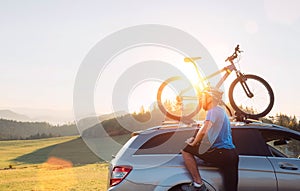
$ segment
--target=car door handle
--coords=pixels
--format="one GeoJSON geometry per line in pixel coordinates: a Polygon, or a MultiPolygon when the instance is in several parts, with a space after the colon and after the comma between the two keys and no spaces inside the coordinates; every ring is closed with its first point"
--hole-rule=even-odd
{"type": "Polygon", "coordinates": [[[285,162],[281,162],[280,164],[279,162],[279,167],[286,170],[298,170],[298,166],[285,162]]]}

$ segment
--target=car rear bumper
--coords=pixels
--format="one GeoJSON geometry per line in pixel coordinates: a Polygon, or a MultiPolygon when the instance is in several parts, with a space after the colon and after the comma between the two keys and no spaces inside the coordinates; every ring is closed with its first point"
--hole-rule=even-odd
{"type": "MultiPolygon", "coordinates": [[[[156,185],[146,184],[139,184],[129,181],[125,179],[122,182],[115,186],[108,188],[108,191],[130,191],[137,190],[150,191],[157,190],[156,187],[157,187],[156,185]]],[[[168,189],[163,189],[165,190],[169,189],[167,188],[168,189]]],[[[161,190],[162,189],[158,190],[161,191],[161,190]]]]}

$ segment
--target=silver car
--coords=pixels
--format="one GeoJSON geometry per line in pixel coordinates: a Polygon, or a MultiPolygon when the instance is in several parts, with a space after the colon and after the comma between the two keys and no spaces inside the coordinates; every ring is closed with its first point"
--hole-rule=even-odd
{"type": "MultiPolygon", "coordinates": [[[[116,155],[110,163],[109,170],[108,191],[168,191],[180,191],[183,184],[190,184],[191,178],[185,167],[180,151],[185,145],[185,140],[193,135],[200,125],[199,124],[189,125],[172,124],[159,126],[143,131],[134,133],[131,138],[116,155]]],[[[236,123],[232,125],[232,131],[233,139],[239,154],[239,179],[238,190],[241,191],[300,191],[300,132],[295,131],[282,127],[270,124],[258,123],[236,123]]],[[[198,159],[199,169],[209,191],[219,191],[224,190],[221,175],[218,168],[198,159]]]]}

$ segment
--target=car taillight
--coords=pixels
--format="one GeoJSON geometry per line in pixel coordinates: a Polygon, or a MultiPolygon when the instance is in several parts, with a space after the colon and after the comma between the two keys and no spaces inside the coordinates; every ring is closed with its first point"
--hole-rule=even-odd
{"type": "Polygon", "coordinates": [[[115,167],[114,167],[111,175],[110,182],[110,186],[114,186],[118,184],[129,174],[132,169],[132,167],[130,166],[117,166],[115,167]]]}

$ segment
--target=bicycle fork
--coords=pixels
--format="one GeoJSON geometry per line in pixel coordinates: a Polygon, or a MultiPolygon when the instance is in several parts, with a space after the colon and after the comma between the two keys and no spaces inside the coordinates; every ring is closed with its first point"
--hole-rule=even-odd
{"type": "Polygon", "coordinates": [[[248,97],[251,98],[254,96],[254,95],[249,88],[246,82],[247,80],[247,79],[243,74],[239,72],[238,74],[237,72],[237,76],[241,85],[243,88],[243,89],[248,97]]]}

